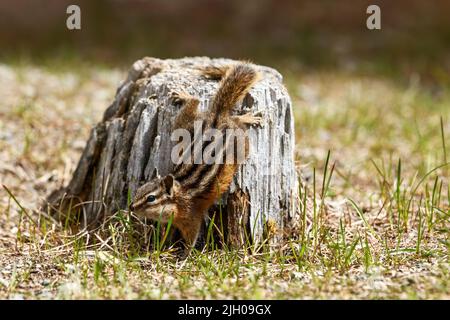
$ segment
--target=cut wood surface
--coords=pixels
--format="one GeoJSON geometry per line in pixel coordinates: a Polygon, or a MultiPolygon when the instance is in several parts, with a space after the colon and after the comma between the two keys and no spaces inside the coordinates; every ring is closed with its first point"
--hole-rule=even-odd
{"type": "MultiPolygon", "coordinates": [[[[200,99],[200,110],[206,111],[218,87],[219,82],[202,76],[200,69],[209,66],[221,66],[237,62],[229,59],[213,59],[202,57],[167,60],[146,57],[134,63],[125,81],[119,86],[114,100],[104,113],[103,120],[94,127],[71,180],[67,186],[52,193],[47,200],[55,212],[64,213],[75,207],[81,210],[83,226],[97,226],[106,217],[122,209],[127,209],[128,199],[134,195],[138,187],[157,173],[162,176],[170,173],[174,166],[171,160],[171,151],[174,144],[170,139],[175,118],[181,107],[173,104],[172,93],[184,91],[200,99]]],[[[252,241],[259,241],[270,231],[274,231],[276,240],[291,225],[296,212],[298,183],[294,163],[294,125],[291,100],[282,82],[282,76],[274,69],[262,66],[254,66],[262,73],[262,79],[249,91],[242,104],[235,107],[236,114],[259,111],[264,119],[262,127],[249,128],[250,156],[236,174],[229,190],[211,211],[221,215],[228,241],[237,245],[251,235],[252,241]]]]}

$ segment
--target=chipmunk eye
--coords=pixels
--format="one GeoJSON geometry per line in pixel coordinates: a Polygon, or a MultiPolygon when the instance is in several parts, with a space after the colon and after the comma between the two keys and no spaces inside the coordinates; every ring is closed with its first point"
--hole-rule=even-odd
{"type": "Polygon", "coordinates": [[[148,203],[155,201],[156,197],[153,195],[149,195],[147,198],[147,202],[150,202],[148,203]]]}

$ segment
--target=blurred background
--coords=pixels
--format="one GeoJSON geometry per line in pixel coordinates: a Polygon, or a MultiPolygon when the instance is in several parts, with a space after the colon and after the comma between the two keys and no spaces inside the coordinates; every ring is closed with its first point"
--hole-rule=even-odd
{"type": "MultiPolygon", "coordinates": [[[[142,298],[276,298],[378,298],[449,299],[450,196],[450,154],[450,0],[134,0],[0,0],[0,271],[0,298],[142,298]],[[238,254],[200,257],[187,268],[193,272],[164,275],[153,264],[121,263],[112,269],[109,261],[117,259],[99,260],[90,255],[79,260],[80,241],[52,227],[41,237],[22,208],[34,210],[49,193],[70,181],[93,125],[100,121],[132,63],[144,56],[170,58],[205,56],[244,59],[276,68],[282,73],[292,101],[295,129],[295,160],[307,197],[322,190],[319,212],[308,214],[309,227],[302,221],[302,242],[292,242],[282,247],[298,251],[285,256],[282,250],[274,256],[279,264],[267,260],[265,253],[243,261],[238,254]],[[81,8],[81,30],[68,31],[66,8],[75,3],[81,8]],[[367,30],[367,7],[373,3],[381,7],[381,30],[367,30]],[[213,272],[213,262],[230,263],[229,274],[213,272]]],[[[101,242],[100,250],[117,246],[113,237],[101,242]]],[[[176,270],[177,266],[168,265],[166,270],[176,270]]]]}
{"type": "Polygon", "coordinates": [[[78,61],[96,64],[128,66],[135,60],[143,56],[172,57],[200,55],[246,59],[292,71],[304,69],[333,68],[363,72],[382,72],[408,76],[412,73],[420,73],[425,81],[438,81],[442,73],[450,71],[450,0],[397,0],[393,1],[357,0],[315,0],[252,0],[248,1],[230,0],[99,0],[95,1],[53,0],[17,0],[0,2],[0,59],[7,62],[24,61],[45,64],[67,63],[78,61]],[[371,31],[366,28],[366,10],[369,4],[378,4],[381,9],[382,29],[371,31]],[[82,30],[69,31],[66,27],[66,7],[71,4],[80,5],[82,30]]]}

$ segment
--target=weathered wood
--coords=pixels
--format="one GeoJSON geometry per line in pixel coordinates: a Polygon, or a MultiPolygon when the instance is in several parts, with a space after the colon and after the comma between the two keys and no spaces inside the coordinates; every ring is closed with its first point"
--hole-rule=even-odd
{"type": "MultiPolygon", "coordinates": [[[[203,77],[199,71],[204,66],[232,64],[236,61],[225,59],[211,59],[202,57],[173,60],[163,60],[152,58],[144,58],[134,63],[126,79],[118,88],[115,99],[105,112],[103,119],[93,130],[73,176],[67,187],[52,194],[47,200],[61,211],[67,210],[69,200],[75,200],[82,207],[83,223],[87,226],[97,225],[105,217],[121,209],[126,209],[128,196],[133,195],[140,184],[149,179],[157,172],[162,176],[170,173],[174,165],[170,162],[171,150],[174,144],[170,139],[174,120],[180,108],[172,104],[170,99],[171,93],[185,91],[200,99],[200,110],[206,111],[219,83],[203,77]]],[[[261,66],[256,66],[264,76],[250,91],[240,106],[236,106],[236,113],[260,111],[264,119],[264,126],[260,128],[251,128],[249,133],[250,145],[250,156],[237,173],[228,193],[221,200],[222,207],[220,211],[224,215],[227,239],[231,244],[238,245],[250,237],[254,241],[260,241],[268,224],[280,230],[289,225],[296,211],[297,195],[297,177],[293,160],[294,130],[291,99],[282,83],[282,77],[276,70],[261,66]]],[[[219,211],[217,207],[211,208],[211,213],[219,211]]]]}

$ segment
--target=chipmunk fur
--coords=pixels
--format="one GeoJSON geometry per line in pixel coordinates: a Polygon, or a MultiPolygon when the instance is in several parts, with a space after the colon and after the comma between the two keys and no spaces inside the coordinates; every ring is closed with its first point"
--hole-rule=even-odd
{"type": "MultiPolygon", "coordinates": [[[[192,162],[176,165],[172,173],[163,177],[156,177],[139,188],[129,208],[138,216],[146,217],[156,221],[159,219],[162,223],[167,223],[172,216],[172,223],[181,233],[186,245],[185,257],[195,244],[203,221],[209,209],[214,203],[229,187],[240,163],[229,163],[197,164],[192,162]]],[[[210,67],[202,70],[202,74],[209,79],[216,80],[221,79],[218,90],[213,98],[211,108],[206,112],[198,112],[199,100],[185,93],[174,95],[175,99],[183,105],[175,121],[174,129],[183,128],[192,131],[192,123],[197,120],[202,120],[204,128],[215,128],[223,132],[227,129],[246,129],[251,125],[261,125],[261,118],[249,113],[242,115],[232,115],[233,108],[240,102],[259,78],[258,72],[249,63],[240,63],[227,67],[210,67]]],[[[248,137],[245,137],[245,159],[248,155],[248,137]]],[[[202,149],[206,148],[212,141],[203,142],[202,149]]],[[[226,149],[226,145],[222,147],[222,151],[226,149]]]]}

